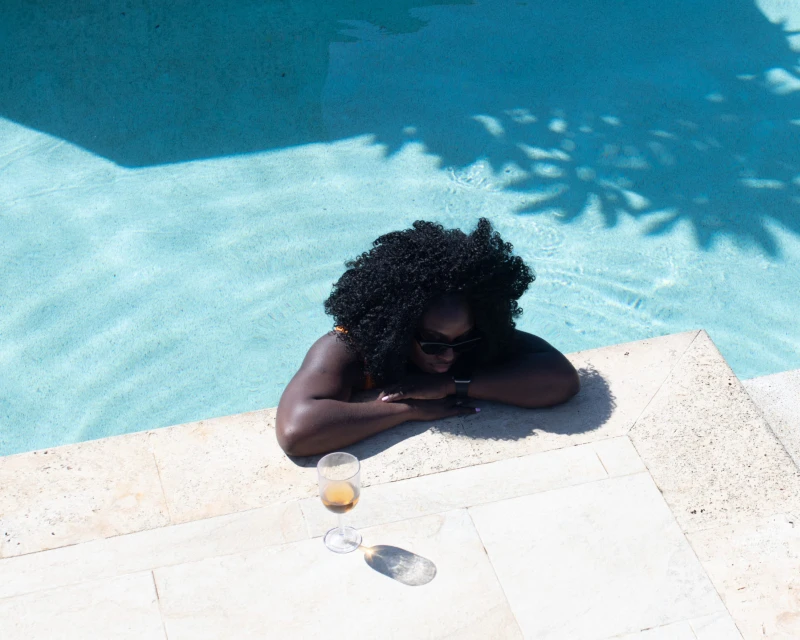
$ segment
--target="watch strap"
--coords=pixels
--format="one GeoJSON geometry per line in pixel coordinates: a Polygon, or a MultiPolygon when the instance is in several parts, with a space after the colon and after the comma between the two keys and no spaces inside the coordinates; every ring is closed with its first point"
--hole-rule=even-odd
{"type": "Polygon", "coordinates": [[[468,392],[471,379],[470,377],[462,376],[454,376],[453,380],[455,384],[456,397],[461,398],[468,398],[468,392]]]}

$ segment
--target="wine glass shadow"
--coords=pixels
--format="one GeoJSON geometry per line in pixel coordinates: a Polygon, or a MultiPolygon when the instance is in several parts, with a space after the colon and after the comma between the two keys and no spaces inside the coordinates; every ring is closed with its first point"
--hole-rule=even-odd
{"type": "Polygon", "coordinates": [[[421,586],[427,584],[433,580],[437,572],[435,564],[428,559],[403,549],[389,545],[379,545],[369,546],[361,545],[361,549],[364,553],[365,562],[374,570],[407,586],[421,586]]]}

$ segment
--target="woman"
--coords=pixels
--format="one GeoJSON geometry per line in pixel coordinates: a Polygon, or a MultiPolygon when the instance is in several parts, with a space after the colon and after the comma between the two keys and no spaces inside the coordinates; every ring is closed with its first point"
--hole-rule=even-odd
{"type": "Polygon", "coordinates": [[[375,240],[372,249],[350,262],[325,303],[325,311],[334,318],[336,328],[315,342],[281,397],[277,414],[277,439],[287,454],[300,456],[320,454],[341,448],[407,421],[429,421],[481,411],[464,403],[469,399],[494,401],[531,408],[560,404],[579,392],[578,374],[566,358],[541,338],[515,329],[515,319],[523,313],[517,302],[534,279],[533,273],[494,230],[488,220],[482,218],[471,234],[418,220],[411,229],[389,233],[375,240]],[[376,399],[366,402],[350,402],[353,393],[365,389],[379,390],[376,399]]]}

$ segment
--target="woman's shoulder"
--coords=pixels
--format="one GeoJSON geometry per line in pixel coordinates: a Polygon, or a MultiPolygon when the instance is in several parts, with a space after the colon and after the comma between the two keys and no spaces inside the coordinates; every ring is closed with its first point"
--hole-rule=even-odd
{"type": "Polygon", "coordinates": [[[555,351],[556,349],[545,340],[538,336],[515,328],[513,337],[514,351],[525,353],[533,353],[555,351]]]}
{"type": "Polygon", "coordinates": [[[288,407],[299,407],[311,399],[326,398],[345,401],[349,400],[353,390],[358,384],[362,376],[357,359],[335,335],[329,333],[318,338],[308,350],[300,367],[284,390],[279,405],[286,411],[288,407]]]}
{"type": "MultiPolygon", "coordinates": [[[[342,331],[337,329],[327,333],[317,340],[311,348],[307,357],[308,364],[314,368],[337,372],[355,389],[371,389],[375,387],[375,383],[372,377],[364,372],[364,358],[348,347],[341,338],[342,331]]],[[[303,366],[307,366],[305,361],[303,366]]]]}
{"type": "Polygon", "coordinates": [[[310,359],[314,361],[321,359],[332,363],[336,363],[344,365],[360,361],[358,357],[345,343],[341,338],[341,334],[334,330],[328,332],[316,340],[309,350],[306,359],[310,359]]]}

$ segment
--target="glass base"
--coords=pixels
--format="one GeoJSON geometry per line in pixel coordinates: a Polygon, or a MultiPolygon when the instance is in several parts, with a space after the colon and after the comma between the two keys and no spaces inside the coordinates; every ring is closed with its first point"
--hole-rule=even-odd
{"type": "Polygon", "coordinates": [[[347,526],[340,530],[338,527],[332,529],[327,532],[324,537],[324,544],[328,549],[337,553],[348,553],[354,551],[361,545],[362,537],[358,531],[351,527],[347,526]]]}

